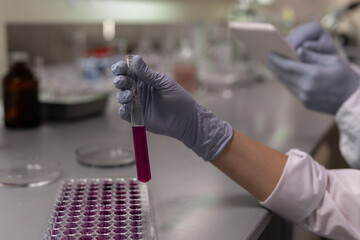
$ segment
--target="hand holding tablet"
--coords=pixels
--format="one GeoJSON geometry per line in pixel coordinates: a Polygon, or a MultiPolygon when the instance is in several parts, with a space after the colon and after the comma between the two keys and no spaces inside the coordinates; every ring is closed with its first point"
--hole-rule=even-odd
{"type": "Polygon", "coordinates": [[[268,23],[241,22],[230,22],[229,27],[232,35],[234,39],[241,41],[249,52],[254,60],[263,63],[266,67],[268,63],[268,53],[275,53],[291,59],[298,61],[299,57],[295,51],[284,39],[276,28],[272,25],[268,23]]]}

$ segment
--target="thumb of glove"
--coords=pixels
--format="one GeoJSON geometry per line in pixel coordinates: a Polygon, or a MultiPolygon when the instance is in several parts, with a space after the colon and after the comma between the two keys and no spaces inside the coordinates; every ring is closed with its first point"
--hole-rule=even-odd
{"type": "Polygon", "coordinates": [[[299,48],[297,52],[300,57],[301,60],[305,63],[315,64],[323,66],[327,66],[329,63],[333,61],[334,55],[318,53],[318,52],[313,51],[303,48],[299,48]]]}
{"type": "Polygon", "coordinates": [[[141,56],[137,55],[133,58],[132,66],[133,64],[133,70],[136,75],[140,80],[156,89],[160,89],[164,84],[166,81],[165,75],[161,73],[154,71],[148,67],[144,61],[141,56]]]}

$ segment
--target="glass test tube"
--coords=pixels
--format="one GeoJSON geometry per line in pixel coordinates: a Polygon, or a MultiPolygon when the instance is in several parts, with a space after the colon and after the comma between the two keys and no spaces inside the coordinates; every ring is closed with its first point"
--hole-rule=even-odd
{"type": "Polygon", "coordinates": [[[128,69],[128,75],[132,78],[131,89],[133,96],[131,103],[130,113],[133,136],[134,147],[137,171],[138,180],[142,182],[148,182],[151,178],[150,165],[149,160],[147,143],[145,126],[142,109],[141,99],[140,84],[137,80],[136,76],[133,71],[131,64],[133,60],[133,56],[128,54],[125,58],[128,69]]]}

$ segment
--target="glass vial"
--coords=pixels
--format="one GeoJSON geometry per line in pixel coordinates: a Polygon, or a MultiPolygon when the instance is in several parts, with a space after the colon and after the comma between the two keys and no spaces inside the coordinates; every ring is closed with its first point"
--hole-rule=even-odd
{"type": "Polygon", "coordinates": [[[11,63],[12,65],[9,71],[3,79],[3,100],[4,108],[5,126],[9,128],[27,128],[39,126],[41,122],[40,107],[38,96],[38,81],[28,65],[28,55],[23,52],[16,52],[11,55],[11,63]]]}

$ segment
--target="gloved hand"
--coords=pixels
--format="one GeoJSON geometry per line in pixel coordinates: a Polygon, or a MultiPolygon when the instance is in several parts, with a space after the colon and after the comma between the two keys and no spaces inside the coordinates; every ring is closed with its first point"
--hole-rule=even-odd
{"type": "MultiPolygon", "coordinates": [[[[220,154],[232,137],[233,132],[230,124],[222,120],[199,104],[193,99],[189,93],[173,80],[166,75],[152,70],[147,66],[140,56],[134,56],[132,64],[133,70],[141,85],[141,94],[145,125],[147,130],[154,133],[169,136],[177,139],[181,141],[206,161],[212,161],[220,154]]],[[[119,89],[117,96],[117,101],[124,105],[119,108],[119,115],[125,120],[130,121],[130,103],[132,96],[130,89],[131,84],[131,80],[127,73],[127,67],[125,61],[121,61],[111,66],[113,74],[117,75],[114,80],[115,87],[119,89]]]]}
{"type": "Polygon", "coordinates": [[[321,53],[334,54],[338,53],[338,49],[337,45],[332,37],[328,32],[323,29],[321,25],[316,22],[312,22],[310,23],[304,24],[296,28],[290,32],[286,39],[290,46],[291,46],[296,50],[300,48],[304,48],[310,50],[321,53]]]}
{"type": "Polygon", "coordinates": [[[278,77],[302,102],[307,108],[331,114],[335,114],[344,101],[359,87],[359,76],[343,58],[337,55],[331,54],[323,54],[308,50],[302,47],[298,53],[303,62],[292,61],[275,54],[269,54],[269,67],[278,77]]]}

